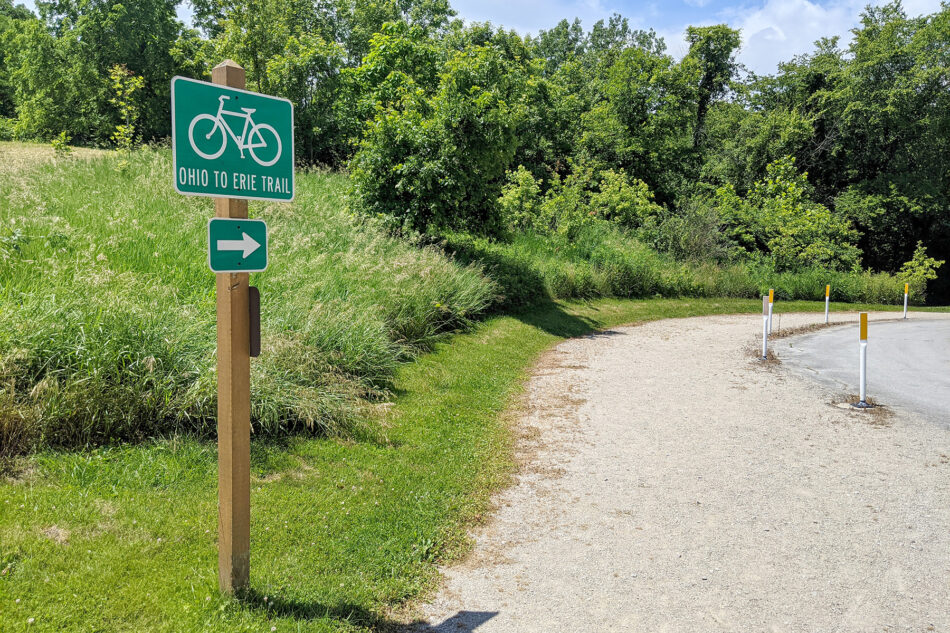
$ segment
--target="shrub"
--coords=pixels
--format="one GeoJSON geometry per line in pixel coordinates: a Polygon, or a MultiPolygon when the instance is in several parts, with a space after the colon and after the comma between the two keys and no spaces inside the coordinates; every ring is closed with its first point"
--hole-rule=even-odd
{"type": "Polygon", "coordinates": [[[639,232],[643,239],[660,251],[669,254],[678,259],[696,262],[705,260],[714,261],[727,261],[733,252],[728,239],[723,235],[720,218],[715,208],[705,200],[695,198],[688,201],[678,210],[663,210],[660,215],[643,224],[639,232]]]}
{"type": "Polygon", "coordinates": [[[607,170],[602,173],[598,190],[591,195],[590,205],[594,216],[609,221],[627,229],[637,229],[649,222],[654,222],[663,209],[654,202],[654,196],[646,183],[637,179],[630,180],[624,171],[607,170]]]}
{"type": "Polygon", "coordinates": [[[0,116],[0,141],[10,141],[16,139],[15,128],[16,123],[15,119],[0,116]]]}
{"type": "Polygon", "coordinates": [[[590,205],[590,195],[589,186],[591,176],[589,172],[577,171],[562,179],[555,179],[541,206],[541,227],[554,234],[573,239],[582,228],[597,221],[595,214],[590,205]]]}
{"type": "Polygon", "coordinates": [[[793,158],[787,157],[768,164],[766,178],[756,183],[745,198],[740,197],[731,184],[720,188],[715,193],[715,204],[728,236],[749,253],[759,252],[767,254],[773,259],[778,270],[793,270],[816,266],[837,270],[855,270],[860,262],[860,251],[854,244],[859,237],[848,221],[834,216],[828,208],[811,200],[807,174],[796,171],[793,158]]]}
{"type": "Polygon", "coordinates": [[[922,242],[918,242],[911,260],[903,264],[897,278],[909,285],[911,294],[922,302],[926,301],[926,290],[928,282],[937,278],[936,270],[945,264],[945,260],[937,260],[927,255],[927,251],[922,242]]]}
{"type": "Polygon", "coordinates": [[[71,140],[71,137],[67,132],[63,131],[52,140],[50,144],[57,158],[64,158],[70,156],[72,152],[72,148],[69,144],[71,140]]]}
{"type": "Polygon", "coordinates": [[[555,174],[546,193],[542,196],[540,182],[523,166],[507,174],[507,181],[498,200],[498,207],[506,227],[510,231],[529,230],[575,238],[583,228],[599,222],[607,222],[626,229],[636,229],[647,223],[654,223],[662,208],[653,202],[653,195],[645,183],[636,179],[631,180],[623,171],[607,170],[599,173],[589,166],[573,164],[571,173],[563,178],[555,174]]]}
{"type": "Polygon", "coordinates": [[[524,166],[519,166],[514,172],[508,171],[506,184],[502,187],[502,193],[498,200],[498,206],[502,221],[507,229],[511,231],[537,230],[542,228],[539,224],[542,200],[540,184],[524,166]]]}
{"type": "Polygon", "coordinates": [[[357,208],[370,215],[384,217],[393,225],[420,231],[439,228],[465,228],[479,233],[494,234],[501,232],[497,201],[502,191],[505,175],[517,148],[517,129],[523,109],[519,103],[523,80],[519,67],[505,59],[499,51],[491,47],[471,46],[453,55],[446,64],[437,93],[429,100],[421,90],[416,90],[411,79],[398,88],[400,98],[390,107],[382,107],[369,126],[350,165],[357,208]]]}

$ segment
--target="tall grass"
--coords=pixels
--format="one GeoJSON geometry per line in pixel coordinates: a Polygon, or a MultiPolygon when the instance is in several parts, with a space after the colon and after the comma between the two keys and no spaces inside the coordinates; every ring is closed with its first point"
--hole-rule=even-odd
{"type": "MultiPolygon", "coordinates": [[[[112,155],[62,161],[13,171],[0,187],[0,453],[26,449],[37,444],[74,445],[135,438],[183,428],[211,432],[216,407],[214,278],[206,264],[206,224],[214,209],[209,199],[185,198],[172,191],[170,158],[166,150],[141,150],[125,162],[112,155]]],[[[461,267],[434,248],[415,248],[348,214],[344,200],[345,176],[315,172],[298,177],[298,198],[292,205],[251,203],[251,216],[267,219],[271,234],[269,270],[251,277],[262,293],[263,354],[252,363],[252,418],[256,433],[275,433],[306,427],[329,433],[347,432],[359,424],[366,407],[386,393],[398,362],[430,346],[441,334],[465,324],[491,303],[497,289],[476,264],[461,267]]]]}
{"type": "Polygon", "coordinates": [[[826,284],[832,284],[832,297],[834,301],[893,304],[903,299],[903,284],[895,276],[883,273],[841,273],[817,269],[779,273],[767,267],[744,262],[681,261],[653,249],[606,223],[586,227],[573,239],[550,235],[518,234],[505,243],[460,233],[448,233],[443,236],[443,247],[463,261],[484,263],[487,272],[500,283],[502,308],[534,304],[541,298],[566,299],[674,297],[756,298],[773,288],[781,300],[823,300],[826,284]]]}

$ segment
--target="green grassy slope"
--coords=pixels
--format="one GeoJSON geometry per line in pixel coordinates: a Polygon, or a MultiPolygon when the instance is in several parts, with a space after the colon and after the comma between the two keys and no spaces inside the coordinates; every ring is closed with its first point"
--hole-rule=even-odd
{"type": "MultiPolygon", "coordinates": [[[[15,170],[0,183],[0,428],[0,452],[34,444],[81,445],[184,429],[214,429],[214,279],[206,264],[206,223],[213,214],[211,199],[185,198],[171,190],[169,152],[142,150],[125,162],[114,154],[68,159],[15,170]]],[[[250,279],[262,291],[264,351],[253,365],[253,414],[256,432],[282,432],[307,425],[333,432],[358,425],[363,407],[388,389],[398,361],[430,346],[441,334],[467,322],[493,300],[496,287],[476,266],[459,266],[434,249],[420,249],[391,238],[368,224],[359,225],[344,209],[345,177],[312,172],[300,175],[297,201],[291,205],[252,203],[250,215],[268,220],[271,236],[271,266],[250,279]]],[[[21,146],[0,144],[0,152],[23,150],[21,146]]]]}

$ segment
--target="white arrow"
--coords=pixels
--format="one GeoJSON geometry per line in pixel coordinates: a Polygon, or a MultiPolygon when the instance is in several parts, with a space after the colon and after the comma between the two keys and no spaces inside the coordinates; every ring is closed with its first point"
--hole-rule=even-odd
{"type": "Polygon", "coordinates": [[[242,240],[217,240],[217,249],[220,251],[243,251],[243,258],[246,258],[260,247],[260,244],[246,233],[242,232],[242,240]]]}

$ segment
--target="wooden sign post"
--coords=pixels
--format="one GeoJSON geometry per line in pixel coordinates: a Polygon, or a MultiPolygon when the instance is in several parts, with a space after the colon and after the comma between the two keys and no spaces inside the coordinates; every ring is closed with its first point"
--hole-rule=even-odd
{"type": "Polygon", "coordinates": [[[260,355],[260,293],[249,285],[249,272],[265,271],[268,262],[267,223],[248,219],[248,199],[289,202],[295,198],[293,104],[287,99],[245,91],[246,79],[244,68],[227,59],[212,70],[212,83],[181,77],[171,79],[173,180],[175,189],[183,195],[214,197],[215,215],[208,223],[208,265],[216,275],[218,411],[218,553],[219,587],[223,593],[241,593],[249,587],[250,506],[250,357],[260,355]]]}
{"type": "MultiPolygon", "coordinates": [[[[249,586],[250,508],[250,434],[249,275],[245,273],[218,273],[216,277],[217,316],[218,432],[218,551],[219,587],[222,592],[239,593],[249,586]]],[[[212,83],[244,90],[246,81],[244,69],[229,59],[212,69],[212,83]]],[[[229,198],[214,198],[215,215],[220,218],[248,218],[248,200],[229,198]]]]}

